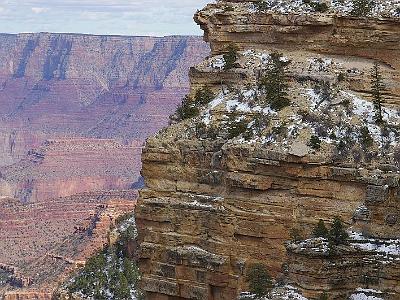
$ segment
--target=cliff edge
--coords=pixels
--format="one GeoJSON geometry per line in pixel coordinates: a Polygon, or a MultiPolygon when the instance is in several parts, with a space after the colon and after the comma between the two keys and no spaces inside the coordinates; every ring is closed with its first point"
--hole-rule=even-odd
{"type": "Polygon", "coordinates": [[[400,294],[399,209],[399,163],[400,46],[400,5],[398,1],[377,1],[366,9],[360,9],[360,1],[217,1],[196,13],[195,19],[205,32],[205,40],[211,44],[212,55],[190,70],[191,92],[173,118],[174,124],[148,140],[142,158],[146,189],[141,191],[136,212],[140,246],[140,268],[143,274],[142,287],[149,299],[235,299],[250,290],[247,273],[256,265],[263,265],[274,278],[274,289],[269,296],[273,299],[287,299],[291,295],[297,299],[318,299],[326,294],[329,299],[357,299],[360,294],[378,299],[398,299],[400,294]],[[343,220],[348,236],[345,244],[332,246],[328,240],[313,237],[312,232],[320,219],[330,225],[335,218],[343,220]]]}

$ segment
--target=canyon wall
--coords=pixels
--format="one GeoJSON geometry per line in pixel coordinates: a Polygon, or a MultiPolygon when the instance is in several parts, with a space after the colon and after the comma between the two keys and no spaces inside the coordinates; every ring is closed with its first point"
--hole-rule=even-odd
{"type": "Polygon", "coordinates": [[[131,188],[134,183],[138,182],[139,178],[141,147],[140,143],[126,145],[114,140],[100,139],[91,139],[75,138],[77,139],[53,140],[48,140],[41,146],[28,152],[28,155],[16,163],[6,167],[0,168],[0,196],[18,199],[23,203],[31,203],[59,197],[64,197],[85,192],[105,190],[125,190],[131,188]]]}
{"type": "Polygon", "coordinates": [[[0,269],[11,271],[8,281],[0,284],[0,294],[7,299],[50,299],[53,291],[59,283],[68,278],[68,275],[79,267],[85,264],[85,260],[108,243],[110,227],[115,225],[119,216],[132,212],[136,204],[137,192],[133,190],[119,191],[106,191],[77,194],[72,196],[49,199],[45,201],[29,204],[23,204],[18,200],[7,198],[0,199],[1,257],[0,269]]]}
{"type": "MultiPolygon", "coordinates": [[[[399,181],[398,140],[399,68],[399,17],[390,11],[395,3],[383,4],[368,18],[353,17],[338,1],[329,1],[327,13],[315,12],[309,3],[282,0],[271,3],[268,9],[260,10],[250,1],[217,1],[196,13],[195,18],[205,32],[205,39],[211,43],[212,55],[190,70],[193,97],[201,88],[210,87],[215,95],[197,106],[201,112],[187,117],[147,141],[142,158],[146,189],[141,191],[136,212],[140,246],[140,268],[142,272],[142,287],[149,299],[235,299],[250,288],[246,275],[254,264],[262,264],[276,280],[290,290],[295,287],[308,299],[318,299],[325,291],[331,299],[347,299],[370,288],[381,299],[399,299],[398,263],[400,256],[398,201],[399,181]],[[337,216],[341,217],[351,233],[348,245],[335,248],[335,254],[328,250],[328,241],[311,239],[312,229],[320,218],[328,224],[337,216]],[[285,91],[288,103],[278,109],[273,107],[261,86],[272,67],[280,64],[286,68],[286,75],[279,79],[288,83],[285,91]],[[376,125],[371,101],[370,72],[376,61],[386,84],[383,124],[376,125]],[[228,68],[225,54],[229,52],[229,45],[236,47],[235,60],[228,68]],[[288,243],[295,234],[306,241],[288,243]],[[371,143],[366,144],[361,132],[367,132],[371,143]]],[[[289,299],[287,295],[272,299],[289,299]]]]}
{"type": "Polygon", "coordinates": [[[30,149],[39,145],[47,138],[73,137],[118,138],[123,141],[142,140],[167,124],[168,117],[178,104],[188,88],[187,68],[200,61],[208,52],[208,46],[197,37],[168,37],[162,38],[148,37],[100,36],[65,34],[37,33],[37,34],[0,35],[0,141],[0,165],[6,165],[17,161],[30,149]]]}
{"type": "Polygon", "coordinates": [[[14,35],[0,34],[0,250],[0,298],[11,299],[50,299],[54,289],[93,254],[108,243],[110,227],[115,226],[116,219],[121,215],[132,212],[136,203],[136,189],[143,185],[139,172],[141,168],[141,151],[144,140],[168,124],[170,116],[189,89],[188,72],[189,66],[198,62],[209,53],[208,45],[198,37],[172,36],[163,38],[149,37],[101,36],[70,34],[35,33],[14,35]]]}

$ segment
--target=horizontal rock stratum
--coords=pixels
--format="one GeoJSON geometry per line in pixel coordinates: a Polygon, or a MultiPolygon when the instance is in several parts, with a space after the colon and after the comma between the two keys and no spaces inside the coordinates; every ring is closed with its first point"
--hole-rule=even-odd
{"type": "Polygon", "coordinates": [[[20,299],[51,299],[54,289],[91,256],[110,242],[109,232],[120,216],[133,211],[137,197],[137,189],[143,185],[140,176],[141,162],[140,157],[144,139],[168,124],[168,118],[189,88],[188,69],[209,53],[209,47],[198,37],[185,36],[157,37],[101,36],[76,34],[35,33],[14,35],[0,34],[0,297],[7,300],[20,299]]]}
{"type": "Polygon", "coordinates": [[[117,138],[128,141],[143,140],[167,124],[168,116],[174,109],[188,89],[187,69],[192,65],[198,63],[209,51],[208,47],[199,37],[177,36],[159,38],[153,37],[102,36],[75,34],[36,33],[14,35],[0,34],[0,166],[11,164],[24,156],[29,149],[39,146],[45,139],[70,137],[117,138]]]}
{"type": "Polygon", "coordinates": [[[270,296],[274,299],[286,299],[290,296],[318,299],[325,293],[332,299],[354,299],[368,295],[381,299],[399,299],[400,226],[399,203],[399,112],[400,10],[398,1],[381,1],[367,16],[355,17],[351,11],[350,1],[326,1],[328,5],[324,12],[317,12],[311,3],[283,1],[268,1],[266,7],[259,9],[253,1],[216,1],[195,14],[195,19],[205,32],[205,40],[211,43],[212,55],[190,70],[192,102],[196,100],[198,111],[147,140],[142,159],[146,189],[141,191],[136,212],[140,244],[140,268],[143,274],[142,285],[148,299],[235,299],[250,288],[246,275],[254,264],[262,264],[279,284],[270,296]],[[337,215],[343,220],[351,237],[346,245],[333,247],[325,240],[311,238],[312,229],[320,219],[329,224],[337,215]],[[284,98],[289,102],[277,108],[262,87],[270,79],[269,72],[276,65],[284,66],[285,76],[280,77],[286,84],[284,98]],[[382,123],[377,123],[371,88],[371,70],[376,64],[385,84],[382,123]],[[211,89],[214,95],[205,101],[197,101],[197,95],[206,88],[211,89]],[[229,56],[236,58],[228,64],[229,56]]]}

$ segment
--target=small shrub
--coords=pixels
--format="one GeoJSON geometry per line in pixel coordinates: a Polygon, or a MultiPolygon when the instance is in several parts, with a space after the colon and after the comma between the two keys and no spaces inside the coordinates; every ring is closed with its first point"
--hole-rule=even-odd
{"type": "Polygon", "coordinates": [[[267,10],[271,8],[270,4],[267,1],[263,0],[259,0],[253,4],[255,5],[255,6],[258,11],[262,12],[267,10]]]}
{"type": "Polygon", "coordinates": [[[199,115],[200,111],[193,100],[188,96],[187,97],[186,95],[181,104],[177,109],[176,114],[177,121],[181,121],[195,117],[199,115]]]}
{"type": "Polygon", "coordinates": [[[224,69],[225,70],[229,70],[235,67],[235,64],[238,58],[238,51],[237,47],[233,44],[230,44],[227,49],[227,54],[226,52],[223,56],[225,62],[224,69]]]}
{"type": "Polygon", "coordinates": [[[265,296],[269,293],[273,286],[272,283],[271,277],[268,272],[265,266],[261,264],[253,264],[249,269],[247,273],[246,279],[249,284],[249,290],[251,293],[256,295],[256,297],[260,298],[265,296]]]}
{"type": "Polygon", "coordinates": [[[360,130],[360,137],[362,145],[365,149],[370,148],[373,144],[374,141],[372,137],[368,128],[366,127],[362,127],[360,130]]]}
{"type": "Polygon", "coordinates": [[[264,73],[260,78],[258,84],[260,89],[264,95],[266,100],[270,105],[271,109],[278,111],[290,105],[290,101],[288,98],[288,88],[289,88],[287,75],[286,74],[286,68],[290,62],[282,60],[282,54],[276,53],[272,53],[270,56],[270,60],[264,73]]]}
{"type": "Polygon", "coordinates": [[[378,125],[383,123],[382,109],[382,105],[384,101],[384,98],[383,93],[385,89],[385,85],[383,82],[383,77],[380,70],[379,63],[375,62],[371,70],[371,90],[373,98],[375,121],[378,125]]]}
{"type": "Polygon", "coordinates": [[[215,94],[212,92],[210,88],[206,87],[205,87],[196,91],[196,93],[194,99],[196,106],[202,106],[208,104],[215,98],[215,94]]]}
{"type": "Polygon", "coordinates": [[[318,223],[313,230],[313,234],[312,232],[313,237],[317,238],[319,237],[324,238],[328,238],[329,236],[329,231],[325,225],[324,221],[321,218],[318,223]]]}
{"type": "Polygon", "coordinates": [[[262,112],[258,112],[254,117],[254,122],[252,128],[255,132],[256,134],[261,135],[262,131],[269,125],[270,121],[269,117],[262,112]]]}
{"type": "Polygon", "coordinates": [[[277,136],[286,136],[287,134],[287,129],[288,129],[286,125],[287,124],[281,124],[272,128],[272,133],[276,135],[277,136]]]}
{"type": "Polygon", "coordinates": [[[346,76],[345,73],[342,72],[338,74],[337,78],[338,82],[342,82],[346,80],[346,76]]]}
{"type": "Polygon", "coordinates": [[[329,10],[329,6],[324,2],[311,2],[310,4],[311,6],[315,12],[319,12],[323,13],[328,11],[329,10]]]}
{"type": "Polygon", "coordinates": [[[333,98],[332,93],[331,84],[327,81],[323,81],[314,86],[314,91],[318,96],[319,94],[320,101],[316,104],[316,108],[317,108],[324,102],[331,102],[333,98]]]}
{"type": "Polygon", "coordinates": [[[313,135],[313,137],[312,135],[308,144],[309,146],[310,147],[315,150],[320,150],[321,146],[321,141],[318,136],[313,135]]]}
{"type": "Polygon", "coordinates": [[[304,238],[302,231],[298,228],[295,227],[290,230],[290,235],[291,241],[296,242],[298,242],[305,239],[304,238]]]}
{"type": "Polygon", "coordinates": [[[197,122],[195,126],[195,133],[197,138],[200,138],[201,136],[206,134],[207,130],[207,129],[206,125],[202,122],[197,122]]]}
{"type": "Polygon", "coordinates": [[[227,123],[228,134],[228,138],[231,139],[237,137],[242,134],[246,133],[248,128],[248,123],[246,119],[236,120],[238,119],[238,115],[235,111],[229,116],[228,125],[227,123]]]}

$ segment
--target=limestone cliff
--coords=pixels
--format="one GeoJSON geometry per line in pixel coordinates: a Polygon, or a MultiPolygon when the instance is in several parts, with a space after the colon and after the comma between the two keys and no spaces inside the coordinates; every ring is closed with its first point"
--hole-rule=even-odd
{"type": "Polygon", "coordinates": [[[188,88],[187,68],[192,65],[199,62],[209,51],[206,44],[197,37],[168,37],[162,38],[148,37],[102,36],[67,34],[38,33],[37,34],[0,35],[0,166],[11,164],[25,155],[28,150],[39,145],[47,138],[74,137],[117,138],[124,140],[141,140],[154,133],[167,123],[169,113],[173,111],[188,88]]]}
{"type": "Polygon", "coordinates": [[[352,15],[350,1],[328,1],[324,12],[316,11],[313,2],[291,1],[264,1],[263,8],[251,1],[218,1],[197,12],[195,19],[205,31],[205,39],[210,42],[213,55],[190,70],[192,89],[190,94],[200,111],[148,140],[142,158],[146,189],[141,192],[136,213],[141,248],[140,267],[143,274],[142,285],[149,299],[234,299],[248,289],[247,272],[254,263],[264,264],[278,282],[289,283],[310,299],[317,299],[324,291],[333,299],[353,299],[370,287],[383,299],[398,299],[399,221],[397,196],[399,188],[398,136],[400,92],[399,61],[400,53],[398,1],[381,1],[365,18],[352,15]],[[337,250],[334,256],[328,256],[323,241],[307,240],[302,243],[287,243],[294,229],[307,238],[318,219],[330,222],[339,215],[352,230],[349,245],[337,250]],[[376,62],[386,84],[382,123],[377,124],[371,93],[371,72],[376,62]],[[285,67],[286,75],[279,79],[287,82],[286,104],[272,102],[267,85],[271,68],[276,65],[285,67]],[[204,88],[210,88],[215,95],[206,101],[197,101],[196,94],[204,88]],[[377,269],[381,272],[378,281],[363,280],[377,269]],[[229,55],[234,55],[234,61],[228,65],[229,55]]]}

